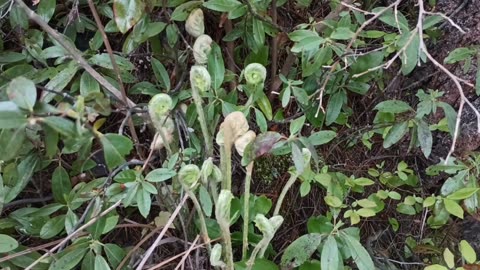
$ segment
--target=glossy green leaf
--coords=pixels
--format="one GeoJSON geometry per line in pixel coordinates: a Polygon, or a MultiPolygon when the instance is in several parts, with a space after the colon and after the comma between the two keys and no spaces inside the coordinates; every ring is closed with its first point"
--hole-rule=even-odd
{"type": "Polygon", "coordinates": [[[137,190],[136,197],[137,205],[141,215],[145,218],[147,218],[151,208],[151,202],[152,202],[151,198],[150,193],[143,189],[144,188],[140,188],[137,190]]]}
{"type": "Polygon", "coordinates": [[[52,175],[52,192],[55,199],[55,201],[62,203],[66,203],[65,196],[67,196],[70,192],[72,188],[71,181],[67,171],[61,166],[58,166],[54,171],[52,175]]]}
{"type": "Polygon", "coordinates": [[[368,270],[375,269],[373,262],[369,254],[366,250],[360,243],[358,240],[348,234],[344,232],[343,231],[340,235],[340,236],[344,241],[352,257],[359,270],[368,270]]]}
{"type": "Polygon", "coordinates": [[[235,9],[242,5],[240,1],[234,0],[210,0],[206,2],[202,5],[209,9],[221,12],[228,12],[235,9]]]}
{"type": "Polygon", "coordinates": [[[459,248],[463,258],[469,263],[472,264],[476,262],[477,260],[476,252],[468,242],[464,240],[461,240],[459,246],[459,248]]]}
{"type": "Polygon", "coordinates": [[[162,182],[167,180],[170,179],[176,175],[176,171],[165,168],[160,168],[149,172],[146,176],[145,178],[147,181],[154,182],[162,182]]]}
{"type": "Polygon", "coordinates": [[[144,12],[145,2],[138,0],[113,0],[113,8],[115,17],[115,21],[117,26],[121,33],[125,33],[137,23],[140,19],[144,12]]]}
{"type": "Polygon", "coordinates": [[[104,245],[104,250],[107,257],[107,259],[111,266],[115,269],[126,255],[126,252],[116,244],[110,244],[110,243],[104,245]]]}
{"type": "Polygon", "coordinates": [[[57,235],[63,230],[65,221],[65,215],[61,215],[52,218],[47,221],[42,227],[40,233],[40,238],[45,239],[49,239],[57,235]]]}
{"type": "Polygon", "coordinates": [[[50,265],[49,270],[68,270],[72,269],[80,262],[87,251],[89,249],[86,247],[82,248],[72,248],[71,250],[65,251],[66,253],[61,257],[50,265]]]}
{"type": "Polygon", "coordinates": [[[17,77],[10,82],[7,88],[7,94],[10,100],[12,101],[19,107],[26,110],[32,111],[36,101],[37,95],[35,84],[30,80],[23,77],[17,77]]]}
{"type": "Polygon", "coordinates": [[[390,147],[402,139],[407,132],[408,130],[408,121],[403,121],[405,122],[398,123],[393,126],[392,127],[388,132],[384,140],[383,145],[384,148],[388,148],[390,147]]]}
{"type": "Polygon", "coordinates": [[[335,131],[326,130],[324,131],[319,131],[312,134],[308,137],[308,139],[312,145],[316,146],[325,144],[329,142],[335,138],[337,134],[336,133],[335,131]]]}
{"type": "Polygon", "coordinates": [[[0,234],[0,253],[6,253],[16,249],[18,246],[18,242],[13,238],[9,236],[4,234],[0,234]]]}
{"type": "Polygon", "coordinates": [[[462,219],[463,219],[464,213],[464,211],[460,205],[456,202],[452,200],[448,199],[443,199],[444,205],[445,205],[445,209],[451,214],[462,219]]]}
{"type": "Polygon", "coordinates": [[[54,14],[56,6],[56,0],[41,0],[38,5],[36,12],[44,21],[48,23],[54,14]]]}
{"type": "Polygon", "coordinates": [[[289,245],[285,250],[282,256],[281,261],[281,266],[285,268],[290,267],[297,267],[301,265],[309,259],[316,250],[320,244],[323,238],[322,234],[315,233],[311,233],[302,236],[298,238],[289,245]]]}
{"type": "Polygon", "coordinates": [[[451,194],[446,197],[447,199],[454,200],[461,200],[466,199],[470,197],[474,194],[480,190],[480,188],[463,188],[459,190],[458,190],[451,194]]]}
{"type": "Polygon", "coordinates": [[[118,134],[114,134],[110,133],[112,134],[107,134],[100,136],[100,140],[102,144],[106,163],[109,169],[112,169],[120,165],[125,162],[124,156],[130,153],[133,148],[133,144],[131,140],[124,136],[118,134]]]}
{"type": "Polygon", "coordinates": [[[337,269],[340,262],[339,252],[337,243],[334,236],[333,235],[329,235],[323,246],[323,248],[321,254],[321,269],[333,269],[331,270],[337,269]]]}

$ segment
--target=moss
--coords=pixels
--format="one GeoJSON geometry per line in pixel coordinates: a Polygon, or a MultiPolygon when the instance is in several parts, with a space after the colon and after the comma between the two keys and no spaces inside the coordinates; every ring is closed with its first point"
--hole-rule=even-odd
{"type": "Polygon", "coordinates": [[[275,155],[267,155],[256,159],[253,174],[253,179],[261,183],[265,183],[270,184],[274,180],[279,178],[283,174],[287,172],[290,166],[293,166],[293,162],[291,156],[292,155],[273,156],[275,155]]]}

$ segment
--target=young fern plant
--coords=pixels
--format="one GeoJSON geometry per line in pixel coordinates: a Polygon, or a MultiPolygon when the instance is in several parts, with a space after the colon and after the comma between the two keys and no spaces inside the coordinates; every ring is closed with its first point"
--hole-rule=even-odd
{"type": "Polygon", "coordinates": [[[173,139],[174,125],[173,121],[168,115],[173,105],[172,98],[167,94],[161,93],[152,97],[148,105],[148,110],[152,123],[156,130],[156,134],[153,141],[152,145],[152,149],[162,149],[164,146],[170,156],[172,152],[170,146],[173,139]]]}

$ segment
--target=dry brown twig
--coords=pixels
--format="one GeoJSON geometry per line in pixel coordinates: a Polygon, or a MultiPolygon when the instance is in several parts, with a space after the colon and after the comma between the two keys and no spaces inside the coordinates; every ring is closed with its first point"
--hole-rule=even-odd
{"type": "Polygon", "coordinates": [[[188,195],[184,195],[183,199],[181,201],[178,205],[175,210],[170,217],[165,225],[157,238],[154,242],[149,248],[144,255],[137,267],[136,270],[142,270],[147,261],[150,257],[160,241],[163,237],[170,226],[173,222],[176,217],[179,213],[182,208],[188,197],[188,195]]]}
{"type": "Polygon", "coordinates": [[[190,253],[194,250],[195,246],[198,241],[200,237],[198,234],[196,237],[185,254],[184,255],[178,264],[175,268],[175,270],[178,270],[181,266],[183,269],[185,261],[190,253]]]}

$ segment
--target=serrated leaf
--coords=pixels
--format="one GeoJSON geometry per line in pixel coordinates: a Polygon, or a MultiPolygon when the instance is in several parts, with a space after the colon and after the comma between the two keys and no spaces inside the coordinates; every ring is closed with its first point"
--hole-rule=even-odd
{"type": "Polygon", "coordinates": [[[309,259],[316,250],[320,244],[323,238],[322,234],[315,233],[311,233],[302,236],[298,238],[287,247],[284,252],[281,259],[281,267],[297,267],[301,265],[309,259]]]}
{"type": "Polygon", "coordinates": [[[35,104],[37,96],[37,93],[35,85],[32,81],[24,77],[17,77],[10,82],[7,88],[7,94],[10,100],[14,102],[17,106],[21,108],[29,111],[33,111],[33,108],[35,104]]]}
{"type": "Polygon", "coordinates": [[[114,0],[113,3],[114,16],[117,26],[121,33],[125,33],[139,21],[144,12],[145,5],[143,1],[139,0],[114,0]]]}

